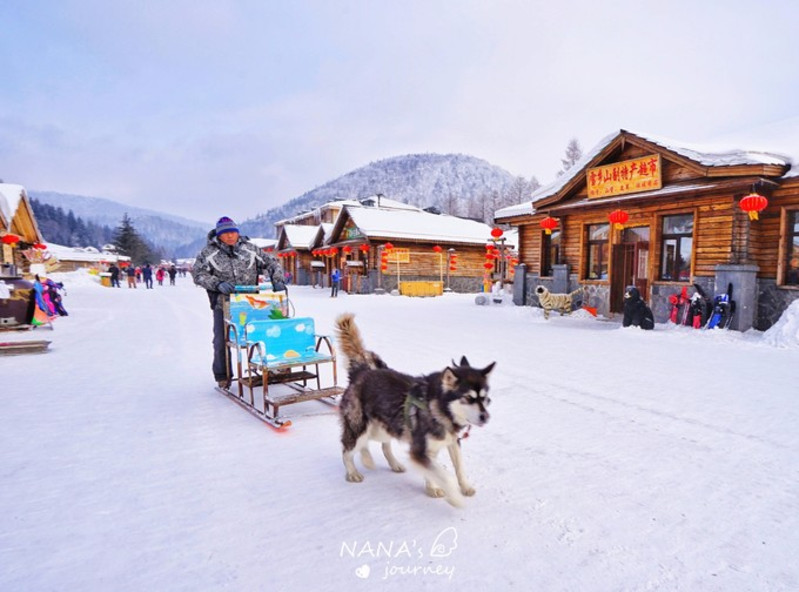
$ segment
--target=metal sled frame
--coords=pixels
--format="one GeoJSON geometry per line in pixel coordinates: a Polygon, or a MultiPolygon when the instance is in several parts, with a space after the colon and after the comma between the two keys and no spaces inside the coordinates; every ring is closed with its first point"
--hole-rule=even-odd
{"type": "Polygon", "coordinates": [[[335,347],[328,336],[307,333],[300,336],[305,348],[295,357],[287,357],[276,352],[286,347],[278,347],[279,339],[268,337],[280,328],[293,328],[302,323],[313,329],[313,318],[274,320],[269,318],[251,321],[248,326],[255,327],[255,331],[249,335],[236,323],[226,319],[226,344],[228,368],[232,368],[233,376],[229,376],[231,387],[222,391],[229,398],[266,423],[278,429],[285,428],[291,425],[291,419],[280,414],[281,407],[310,400],[316,400],[337,406],[337,398],[345,390],[338,385],[335,347]],[[332,385],[323,387],[320,375],[320,365],[332,364],[332,385]],[[255,393],[260,386],[263,411],[255,403],[255,393]],[[288,388],[270,388],[282,385],[288,388]]]}

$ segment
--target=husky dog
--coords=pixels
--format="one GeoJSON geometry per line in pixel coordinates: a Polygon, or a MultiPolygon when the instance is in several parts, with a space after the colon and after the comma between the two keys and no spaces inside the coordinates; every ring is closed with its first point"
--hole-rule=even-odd
{"type": "Polygon", "coordinates": [[[365,349],[352,314],[343,314],[337,320],[338,345],[349,361],[349,384],[342,397],[340,408],[341,414],[343,458],[348,482],[361,482],[364,477],[355,466],[353,459],[358,451],[366,468],[375,468],[368,446],[370,439],[381,442],[384,455],[393,472],[404,472],[405,468],[396,460],[391,448],[392,438],[409,442],[411,459],[422,471],[425,477],[425,492],[432,497],[444,497],[452,505],[462,505],[462,495],[471,496],[476,492],[466,479],[463,468],[460,447],[460,436],[471,425],[483,426],[488,420],[489,389],[487,378],[495,363],[481,369],[473,368],[464,356],[459,363],[425,376],[414,377],[388,368],[379,356],[365,349]],[[455,470],[458,486],[454,485],[450,476],[435,459],[441,448],[447,448],[455,470]]]}

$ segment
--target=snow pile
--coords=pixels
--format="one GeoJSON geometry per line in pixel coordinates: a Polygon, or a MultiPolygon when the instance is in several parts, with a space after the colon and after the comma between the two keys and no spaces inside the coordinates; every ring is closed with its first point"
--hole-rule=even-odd
{"type": "Polygon", "coordinates": [[[785,311],[777,322],[763,334],[763,342],[774,347],[791,348],[799,348],[799,300],[795,300],[785,311]]]}

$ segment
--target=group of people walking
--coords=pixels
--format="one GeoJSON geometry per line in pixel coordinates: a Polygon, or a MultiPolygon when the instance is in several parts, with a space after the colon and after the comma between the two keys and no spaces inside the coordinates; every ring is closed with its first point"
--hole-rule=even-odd
{"type": "Polygon", "coordinates": [[[164,266],[159,266],[154,270],[149,263],[139,267],[128,266],[121,269],[113,262],[109,267],[110,279],[112,287],[120,287],[120,278],[123,274],[127,279],[127,284],[128,288],[137,288],[137,284],[143,281],[147,289],[153,289],[153,277],[157,281],[159,286],[163,286],[164,279],[168,276],[170,285],[175,285],[175,280],[179,272],[175,265],[171,265],[165,269],[164,266]]]}

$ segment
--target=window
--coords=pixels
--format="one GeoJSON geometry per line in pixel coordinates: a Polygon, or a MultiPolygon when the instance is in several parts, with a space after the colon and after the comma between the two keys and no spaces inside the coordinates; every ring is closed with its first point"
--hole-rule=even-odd
{"type": "Polygon", "coordinates": [[[552,266],[560,263],[561,230],[553,230],[551,234],[543,234],[541,275],[550,278],[553,274],[552,266]]]}
{"type": "Polygon", "coordinates": [[[787,255],[785,285],[799,285],[799,211],[792,211],[788,213],[788,234],[787,239],[788,243],[786,251],[787,255]]]}
{"type": "Polygon", "coordinates": [[[661,241],[661,256],[660,279],[667,281],[689,281],[691,272],[691,256],[693,240],[693,214],[680,214],[682,215],[666,216],[663,219],[661,241]]]}
{"type": "Polygon", "coordinates": [[[595,224],[587,226],[587,262],[585,279],[593,280],[608,279],[608,274],[609,244],[610,224],[595,224]]]}

